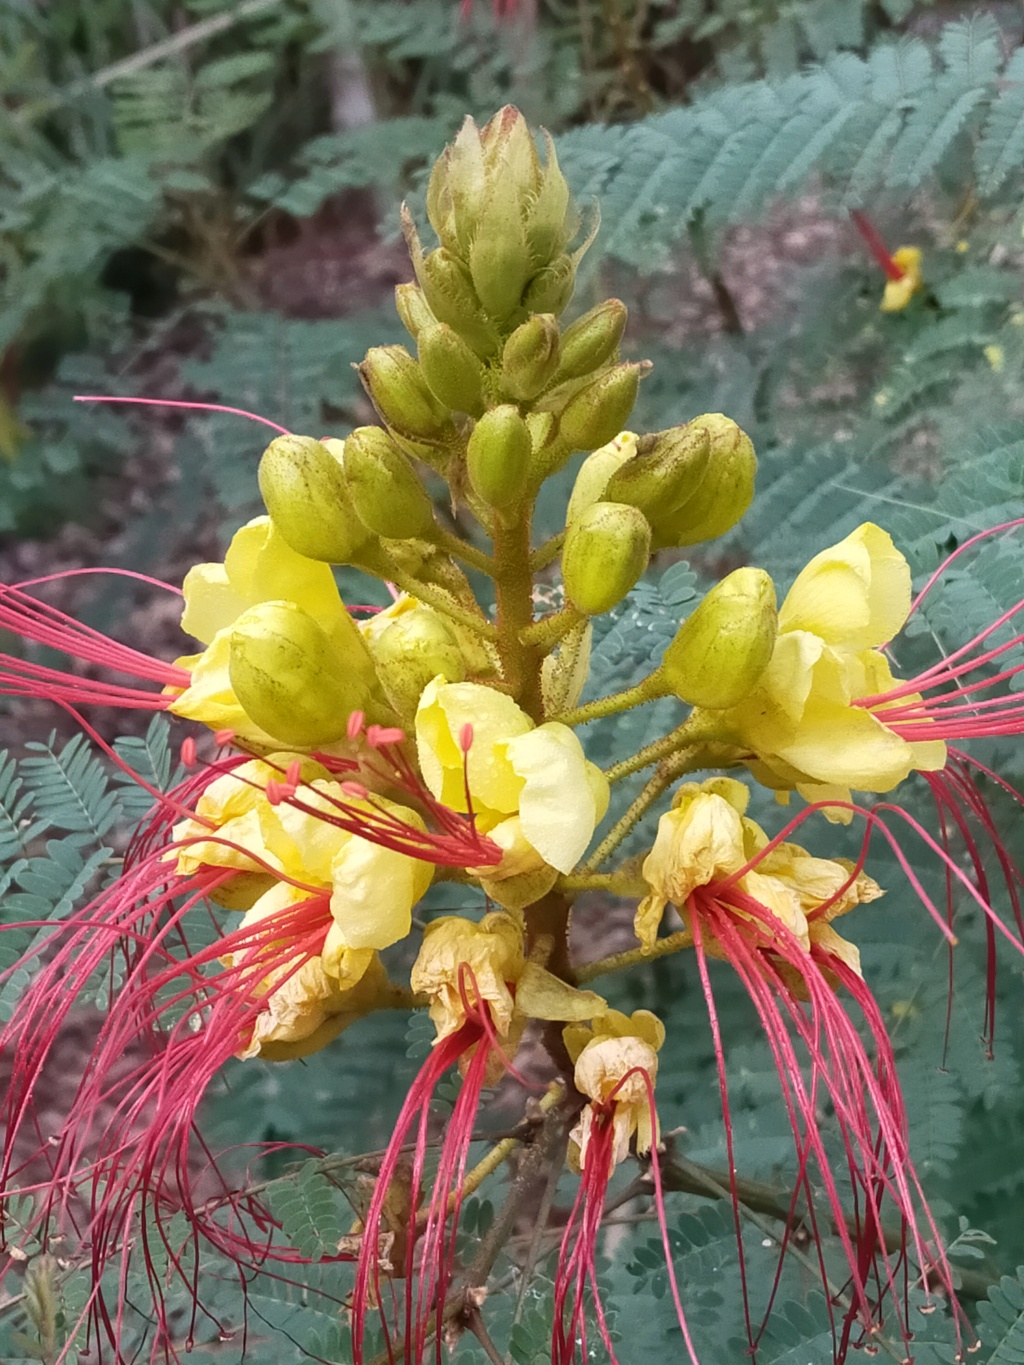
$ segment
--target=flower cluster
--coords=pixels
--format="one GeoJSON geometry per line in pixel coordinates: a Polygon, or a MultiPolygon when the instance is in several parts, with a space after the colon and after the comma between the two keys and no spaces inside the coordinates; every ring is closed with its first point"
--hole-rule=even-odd
{"type": "MultiPolygon", "coordinates": [[[[554,1298],[552,1361],[586,1358],[588,1312],[615,1360],[595,1274],[608,1183],[623,1162],[642,1164],[638,1198],[654,1197],[680,1330],[695,1362],[666,1225],[665,1162],[673,1157],[654,1110],[659,1058],[687,1045],[646,1008],[626,1016],[579,982],[672,953],[687,954],[709,1010],[742,1272],[741,1204],[713,960],[736,974],[766,1035],[793,1137],[797,1165],[780,1262],[800,1221],[819,1240],[831,1229],[848,1271],[839,1294],[820,1255],[838,1362],[889,1319],[908,1342],[907,1285],[944,1295],[959,1325],[953,1276],[914,1168],[892,1046],[855,946],[859,911],[884,893],[867,868],[872,833],[890,840],[916,889],[921,885],[893,833],[898,807],[862,804],[922,775],[936,798],[941,831],[917,833],[997,935],[976,826],[993,842],[1015,903],[1018,878],[957,741],[1024,730],[1011,613],[916,677],[897,678],[891,646],[913,611],[910,566],[885,529],[868,523],[812,558],[780,601],[768,572],[746,565],[711,586],[647,676],[624,692],[585,701],[593,618],[622,604],[657,551],[712,542],[737,524],[752,500],[757,463],[749,437],[718,412],[654,434],[624,430],[647,365],[619,360],[626,309],[610,299],[563,325],[588,236],[548,140],[543,157],[520,114],[506,108],[481,130],[469,120],[430,176],[426,210],[438,244],[428,251],[405,215],[416,282],[398,286],[397,309],[415,347],[373,347],[358,369],[381,422],[335,440],[280,433],[262,455],[258,481],[268,512],[238,530],[222,563],[196,565],[183,583],[182,628],[200,647],[172,661],[147,658],[46,606],[41,582],[0,588],[0,626],[27,642],[25,654],[0,656],[0,693],[48,698],[71,714],[122,767],[87,715],[94,703],[165,712],[192,726],[181,747],[188,774],[135,833],[119,875],[14,966],[31,977],[0,1037],[13,1076],[0,1115],[9,1133],[0,1188],[37,1197],[27,1236],[72,1235],[90,1261],[96,1286],[86,1313],[116,1344],[122,1318],[104,1302],[105,1267],[142,1254],[154,1293],[156,1349],[175,1350],[163,1300],[174,1270],[197,1295],[182,1246],[165,1238],[162,1273],[147,1238],[180,1213],[196,1248],[204,1240],[245,1268],[297,1260],[267,1206],[223,1176],[212,1199],[193,1189],[194,1125],[204,1090],[231,1058],[285,1061],[326,1047],[353,1022],[381,1009],[427,1008],[437,1036],[398,1116],[360,1223],[337,1256],[351,1259],[353,1360],[365,1360],[367,1321],[379,1317],[389,1356],[418,1362],[479,1314],[494,1256],[463,1264],[456,1236],[463,1199],[518,1150],[506,1224],[568,1165],[579,1191],[562,1236],[554,1298]],[[113,961],[119,979],[94,1052],[55,1135],[39,1126],[33,1090],[80,992],[113,961]],[[637,947],[580,968],[569,951],[571,902],[592,887],[635,898],[637,947]],[[677,710],[675,727],[603,770],[587,757],[585,725],[658,699],[677,710]],[[469,1170],[483,1089],[507,1074],[525,1090],[523,1124],[469,1170]],[[534,546],[533,513],[540,488],[582,451],[561,535],[534,546]],[[331,566],[342,563],[389,585],[392,605],[355,612],[341,600],[331,566]],[[429,1110],[439,1082],[455,1067],[463,1078],[428,1182],[429,1110]],[[808,803],[774,836],[746,813],[757,791],[808,803]],[[856,862],[803,847],[829,839],[858,818],[866,835],[856,862]],[[424,471],[442,479],[471,534],[457,536],[436,514],[424,471]],[[564,593],[556,610],[538,611],[537,576],[559,559],[564,593]],[[437,917],[429,888],[440,878],[467,894],[465,913],[437,917]],[[650,766],[655,773],[633,804],[612,803],[617,782],[650,766]],[[640,858],[620,855],[659,801],[658,831],[640,858]],[[73,656],[75,672],[36,661],[34,644],[73,656]],[[149,1046],[137,1065],[117,1065],[141,1036],[149,1046]],[[975,876],[965,873],[950,835],[960,832],[975,876]],[[529,1038],[530,1077],[516,1061],[529,1038]]],[[[918,277],[908,256],[891,280],[909,298],[918,277]]],[[[751,1351],[762,1330],[747,1312],[751,1351]]]]}

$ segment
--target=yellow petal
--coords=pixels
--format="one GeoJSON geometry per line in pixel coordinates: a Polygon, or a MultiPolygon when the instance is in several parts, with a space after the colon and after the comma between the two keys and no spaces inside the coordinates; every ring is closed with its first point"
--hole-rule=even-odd
{"type": "Polygon", "coordinates": [[[738,870],[746,861],[743,827],[740,814],[728,801],[711,792],[698,791],[697,795],[685,805],[678,806],[661,817],[654,845],[642,868],[642,875],[655,893],[682,907],[694,889],[738,870]]]}
{"type": "Polygon", "coordinates": [[[473,739],[468,755],[469,784],[474,806],[479,804],[498,814],[515,814],[523,782],[516,775],[505,753],[505,742],[534,728],[531,721],[509,696],[477,683],[447,683],[441,677],[429,683],[422,694],[415,721],[419,761],[425,782],[435,797],[456,810],[467,811],[461,737],[465,725],[472,726],[473,739]]]}
{"type": "Polygon", "coordinates": [[[914,748],[889,730],[869,712],[860,708],[824,703],[808,707],[798,731],[775,750],[780,757],[809,778],[825,783],[879,793],[887,792],[902,782],[915,767],[914,748]]]}
{"type": "Polygon", "coordinates": [[[599,817],[599,798],[607,807],[607,783],[598,770],[596,780],[577,736],[567,726],[550,721],[510,741],[504,747],[513,770],[522,783],[519,799],[519,812],[523,834],[547,863],[566,874],[572,870],[588,846],[599,817]]]}
{"type": "Polygon", "coordinates": [[[527,962],[521,971],[516,990],[516,1007],[530,1018],[558,1021],[572,1021],[587,1020],[607,1012],[607,1002],[595,992],[577,989],[534,963],[527,962]]]}
{"type": "Polygon", "coordinates": [[[881,646],[894,636],[905,623],[911,603],[911,578],[908,564],[886,531],[872,523],[864,523],[838,544],[816,555],[797,577],[779,612],[779,631],[806,630],[818,635],[827,643],[851,649],[881,646]]]}
{"type": "Polygon", "coordinates": [[[404,937],[410,932],[412,908],[429,886],[434,870],[432,865],[391,849],[381,847],[357,836],[351,836],[336,852],[332,866],[331,912],[348,948],[386,948],[404,937]]]}

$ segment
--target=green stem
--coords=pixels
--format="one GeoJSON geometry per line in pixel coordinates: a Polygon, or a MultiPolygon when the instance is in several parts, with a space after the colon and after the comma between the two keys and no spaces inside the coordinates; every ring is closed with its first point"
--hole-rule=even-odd
{"type": "Polygon", "coordinates": [[[587,891],[598,890],[620,897],[640,897],[646,894],[649,888],[641,878],[627,872],[619,872],[610,873],[596,873],[585,875],[572,874],[559,877],[555,889],[574,896],[587,891]]]}
{"type": "Polygon", "coordinates": [[[670,691],[660,668],[635,686],[558,714],[553,719],[570,726],[585,724],[597,719],[622,712],[650,701],[669,695],[670,691]]]}
{"type": "Polygon", "coordinates": [[[586,615],[570,604],[534,623],[520,632],[520,640],[525,646],[547,650],[556,643],[565,637],[573,628],[586,620],[586,615]]]}
{"type": "Polygon", "coordinates": [[[481,550],[441,527],[436,525],[429,538],[433,544],[456,559],[460,559],[472,568],[490,577],[494,575],[495,567],[493,558],[481,550]]]}
{"type": "Polygon", "coordinates": [[[713,741],[717,738],[707,713],[692,713],[683,723],[664,737],[642,748],[634,755],[614,765],[605,771],[605,775],[610,783],[614,783],[662,760],[670,758],[684,749],[692,749],[713,741]]]}
{"type": "Polygon", "coordinates": [[[590,876],[610,856],[638,822],[673,781],[676,774],[665,767],[654,774],[626,811],[614,825],[579,871],[584,876],[590,876]]]}
{"type": "Polygon", "coordinates": [[[385,575],[391,582],[417,600],[489,641],[498,642],[498,629],[484,617],[458,605],[444,589],[432,584],[424,583],[392,564],[385,575]]]}
{"type": "Polygon", "coordinates": [[[555,561],[565,540],[566,533],[564,529],[548,540],[532,553],[530,559],[530,567],[532,572],[538,572],[555,561]]]}
{"type": "Polygon", "coordinates": [[[506,527],[497,522],[494,527],[494,576],[497,604],[497,645],[504,676],[517,703],[539,724],[544,718],[541,685],[541,654],[536,648],[524,642],[523,634],[533,623],[533,582],[530,566],[530,530],[532,505],[523,506],[515,525],[506,527]]]}
{"type": "Polygon", "coordinates": [[[588,982],[606,973],[632,968],[684,950],[693,946],[693,934],[688,930],[681,930],[656,941],[650,949],[638,948],[624,951],[576,968],[575,973],[577,983],[588,982]]]}

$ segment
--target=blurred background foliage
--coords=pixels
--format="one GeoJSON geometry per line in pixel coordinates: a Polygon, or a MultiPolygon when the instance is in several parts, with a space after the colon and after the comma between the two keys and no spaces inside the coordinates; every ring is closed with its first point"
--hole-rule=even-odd
{"type": "MultiPolygon", "coordinates": [[[[260,431],[239,418],[70,403],[74,392],[207,400],[247,407],[301,432],[338,433],[371,415],[350,367],[370,344],[400,339],[390,288],[411,273],[394,240],[399,199],[421,194],[423,170],[468,112],[483,119],[508,100],[551,130],[574,191],[600,199],[604,221],[579,291],[579,309],[612,292],[631,306],[627,347],[657,364],[642,390],[635,423],[650,430],[721,409],[750,430],[762,460],[758,500],[738,530],[688,565],[662,565],[605,624],[594,653],[593,693],[635,682],[670,637],[689,598],[725,569],[753,560],[785,580],[808,555],[871,516],[891,529],[921,575],[967,534],[1020,512],[1024,471],[1024,212],[1024,16],[1018,4],[913,3],[909,0],[520,0],[508,14],[436,0],[0,0],[0,549],[6,577],[81,562],[116,562],[174,579],[255,511],[260,431]],[[923,248],[925,288],[901,314],[878,312],[884,278],[850,224],[851,209],[868,212],[889,244],[923,248]]],[[[988,1365],[1024,1360],[1024,1263],[1020,966],[1006,955],[995,1059],[981,1048],[985,938],[978,924],[960,924],[948,1041],[946,957],[893,862],[880,853],[874,872],[890,894],[857,920],[866,971],[894,1033],[921,1170],[975,1302],[1004,1276],[977,1313],[988,1365]]],[[[293,1139],[352,1154],[383,1143],[428,1033],[400,1018],[364,1022],[338,1046],[296,1066],[236,1065],[210,1115],[213,1144],[293,1139]]],[[[139,803],[74,740],[55,734],[0,767],[0,844],[5,919],[60,914],[100,872],[139,803]]],[[[726,1162],[710,1041],[691,962],[653,965],[613,987],[617,1006],[656,1008],[669,1025],[658,1092],[662,1121],[689,1159],[720,1170],[726,1162]]],[[[675,1249],[705,1362],[742,1359],[739,1275],[731,1219],[713,1199],[673,1195],[675,1249]]],[[[718,1007],[727,1022],[739,1169],[783,1197],[794,1161],[768,1053],[737,986],[722,974],[718,1007]]],[[[248,1359],[347,1360],[344,1266],[303,1271],[301,1286],[261,1276],[250,1288],[248,1359]]],[[[646,1222],[618,1226],[606,1297],[630,1361],[679,1352],[663,1271],[646,1222]]],[[[40,1252],[29,1278],[0,1292],[0,1356],[52,1362],[70,1335],[85,1281],[40,1252]]],[[[951,648],[1019,598],[1024,548],[1007,544],[955,572],[921,619],[922,638],[951,648]]],[[[354,1177],[342,1156],[331,1164],[275,1171],[274,1209],[296,1247],[316,1251],[351,1226],[354,1177]]],[[[794,1257],[759,1361],[811,1365],[832,1359],[825,1307],[794,1257]]],[[[507,1261],[497,1333],[517,1365],[543,1360],[550,1326],[551,1257],[521,1286],[507,1261]]],[[[197,1338],[196,1355],[218,1359],[243,1318],[239,1284],[212,1259],[204,1266],[224,1328],[197,1338]]],[[[165,626],[134,599],[86,603],[93,621],[159,646],[165,626]]],[[[591,757],[622,756],[650,738],[656,707],[594,728],[591,757]]],[[[173,765],[162,721],[125,742],[140,769],[166,784],[173,765]]],[[[748,1227],[753,1284],[769,1281],[779,1224],[759,1214],[748,1227]]],[[[942,1313],[920,1318],[917,1363],[954,1359],[942,1313]]],[[[539,514],[544,532],[559,529],[569,474],[551,486],[539,514]]],[[[1008,781],[1024,783],[1022,755],[1007,744],[993,754],[1008,781]]],[[[487,1199],[472,1203],[463,1235],[480,1236],[491,1214],[487,1199]]],[[[583,926],[614,917],[614,906],[581,910],[583,926]]],[[[472,1337],[457,1358],[485,1359],[472,1337]]]]}

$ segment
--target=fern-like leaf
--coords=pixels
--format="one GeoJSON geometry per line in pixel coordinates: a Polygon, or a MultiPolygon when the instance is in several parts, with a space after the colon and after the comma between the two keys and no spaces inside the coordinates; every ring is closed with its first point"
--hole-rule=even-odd
{"type": "Polygon", "coordinates": [[[24,759],[21,766],[26,785],[32,796],[34,810],[47,824],[72,833],[89,833],[99,842],[121,817],[122,813],[117,794],[109,790],[108,775],[82,735],[76,735],[58,749],[56,730],[45,743],[34,741],[26,746],[40,756],[24,759]]]}
{"type": "Polygon", "coordinates": [[[1024,1266],[1017,1267],[1016,1276],[1005,1276],[989,1290],[988,1299],[981,1302],[978,1307],[982,1341],[987,1346],[991,1345],[992,1351],[985,1359],[985,1365],[1024,1365],[1024,1266]]]}

